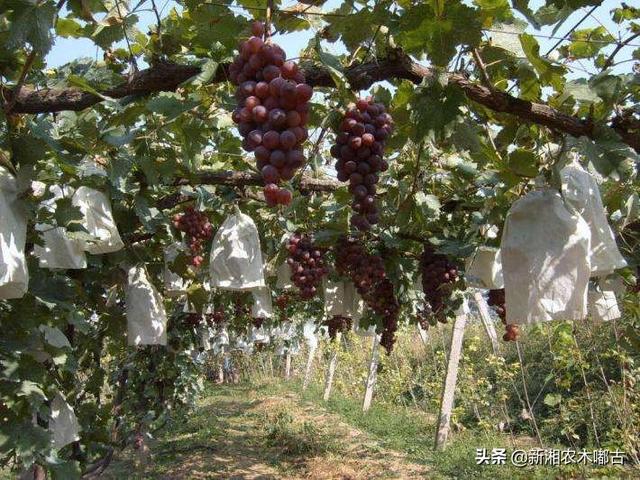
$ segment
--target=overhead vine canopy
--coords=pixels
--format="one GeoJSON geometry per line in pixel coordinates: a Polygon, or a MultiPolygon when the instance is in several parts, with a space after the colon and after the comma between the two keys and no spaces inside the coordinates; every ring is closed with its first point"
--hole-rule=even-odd
{"type": "MultiPolygon", "coordinates": [[[[294,231],[314,232],[318,243],[328,246],[350,231],[350,192],[336,177],[330,150],[346,107],[362,93],[386,105],[396,125],[385,151],[390,166],[378,183],[380,221],[369,234],[401,299],[414,287],[423,242],[431,242],[441,252],[461,260],[480,244],[497,244],[507,209],[540,178],[555,186],[565,150],[575,149],[603,180],[603,198],[627,259],[637,261],[638,165],[640,150],[640,9],[621,2],[601,11],[616,28],[582,26],[576,21],[602,3],[596,0],[548,0],[537,9],[521,0],[339,1],[237,1],[15,0],[0,5],[0,166],[16,175],[29,213],[28,251],[43,243],[35,223],[65,227],[73,237],[84,239],[80,210],[67,199],[57,199],[55,213],[40,205],[45,198],[30,188],[31,182],[74,187],[88,185],[108,193],[125,249],[106,255],[89,255],[87,270],[39,270],[36,259],[29,256],[30,292],[20,300],[0,302],[3,416],[11,420],[1,426],[13,440],[1,444],[2,454],[23,464],[48,463],[63,479],[81,470],[99,469],[110,449],[151,417],[156,421],[167,404],[186,399],[193,384],[174,380],[196,374],[185,348],[195,340],[187,327],[169,333],[169,349],[126,349],[123,300],[127,266],[144,263],[152,279],[160,279],[166,247],[176,240],[171,219],[185,202],[207,212],[215,230],[236,205],[255,220],[270,267],[282,260],[281,236],[294,231]],[[237,104],[229,68],[254,19],[267,22],[272,37],[298,64],[314,94],[310,102],[305,164],[287,184],[295,191],[291,205],[269,208],[264,200],[262,178],[243,145],[231,115],[237,104]],[[63,461],[50,460],[45,432],[31,421],[57,390],[64,392],[91,431],[63,461]],[[95,55],[50,67],[50,53],[64,39],[66,45],[95,45],[95,55]],[[104,177],[82,177],[81,164],[96,163],[108,172],[104,177]]],[[[205,302],[205,277],[196,275],[188,297],[200,306],[205,302]]],[[[318,311],[317,302],[308,302],[297,310],[318,311]]]]}

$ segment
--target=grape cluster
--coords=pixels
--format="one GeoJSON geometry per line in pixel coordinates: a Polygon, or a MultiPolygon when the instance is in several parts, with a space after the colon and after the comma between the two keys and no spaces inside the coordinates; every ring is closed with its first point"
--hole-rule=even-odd
{"type": "Polygon", "coordinates": [[[398,318],[400,307],[395,295],[392,282],[386,276],[383,259],[379,256],[368,253],[364,245],[358,240],[351,238],[341,238],[336,247],[336,270],[339,274],[350,278],[359,294],[370,309],[383,318],[383,329],[381,343],[388,353],[392,350],[398,325],[398,318]]]}
{"type": "Polygon", "coordinates": [[[288,241],[287,248],[289,255],[287,262],[291,270],[291,279],[298,288],[302,299],[310,299],[317,293],[319,285],[324,275],[328,273],[328,269],[323,258],[325,253],[324,249],[319,248],[315,246],[313,240],[310,236],[305,234],[294,233],[288,241]]]}
{"type": "Polygon", "coordinates": [[[448,304],[459,277],[458,268],[444,255],[435,253],[431,246],[425,245],[421,259],[422,284],[424,293],[432,314],[439,322],[446,323],[450,305],[448,304]]]}
{"type": "Polygon", "coordinates": [[[212,327],[218,325],[222,325],[226,320],[225,312],[222,308],[216,307],[212,313],[205,314],[205,319],[207,324],[212,327]]]}
{"type": "Polygon", "coordinates": [[[505,328],[505,332],[503,336],[503,341],[513,341],[517,340],[519,333],[517,325],[513,324],[507,324],[506,322],[505,289],[495,289],[489,290],[488,299],[488,303],[500,318],[505,328]]]}
{"type": "Polygon", "coordinates": [[[252,318],[251,322],[254,327],[258,329],[261,328],[265,321],[265,318],[259,317],[255,317],[253,318],[252,318]]]}
{"type": "Polygon", "coordinates": [[[202,255],[204,243],[210,238],[213,232],[213,227],[205,213],[196,210],[189,205],[184,212],[174,215],[173,220],[173,224],[175,228],[185,233],[187,238],[189,248],[191,255],[191,263],[194,267],[198,267],[203,263],[204,259],[202,255]]]}
{"type": "Polygon", "coordinates": [[[253,36],[246,41],[241,43],[239,55],[235,57],[229,68],[229,75],[232,82],[237,85],[236,98],[239,103],[231,116],[243,138],[243,147],[246,151],[253,152],[265,184],[264,191],[266,201],[270,207],[279,204],[288,205],[293,197],[290,191],[277,187],[280,180],[287,181],[293,178],[294,172],[304,164],[305,159],[301,145],[308,137],[307,125],[309,114],[309,102],[313,93],[312,87],[305,83],[305,78],[295,62],[286,60],[285,52],[276,44],[263,40],[265,26],[260,22],[255,22],[252,27],[253,36]]]}
{"type": "Polygon", "coordinates": [[[290,301],[290,297],[288,294],[284,293],[279,295],[275,298],[275,303],[279,308],[283,310],[288,306],[290,301]]]}
{"type": "Polygon", "coordinates": [[[368,230],[379,221],[379,215],[375,200],[376,186],[379,180],[378,173],[388,170],[388,164],[383,158],[383,152],[386,138],[392,133],[393,123],[391,116],[386,112],[383,104],[373,102],[372,97],[364,99],[359,99],[356,104],[349,107],[340,126],[340,131],[336,137],[336,144],[331,147],[331,155],[338,160],[335,165],[339,182],[349,182],[349,189],[354,197],[352,208],[356,213],[351,220],[352,225],[359,230],[368,230]]]}
{"type": "Polygon", "coordinates": [[[352,326],[352,322],[351,318],[344,316],[336,315],[325,321],[324,324],[328,329],[328,333],[331,340],[335,339],[338,333],[345,333],[351,330],[352,326]]]}
{"type": "Polygon", "coordinates": [[[200,314],[194,313],[187,313],[185,317],[184,318],[184,324],[188,327],[195,328],[199,326],[201,321],[202,316],[200,314]]]}

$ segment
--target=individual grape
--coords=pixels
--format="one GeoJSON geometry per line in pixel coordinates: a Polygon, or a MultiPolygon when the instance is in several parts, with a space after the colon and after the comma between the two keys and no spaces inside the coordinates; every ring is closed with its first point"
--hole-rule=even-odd
{"type": "Polygon", "coordinates": [[[309,101],[313,94],[313,90],[305,81],[304,75],[294,61],[285,61],[285,53],[279,46],[264,38],[266,33],[264,23],[254,22],[251,27],[252,37],[240,44],[239,53],[234,59],[229,68],[229,77],[237,87],[235,96],[238,101],[238,106],[232,114],[232,119],[238,126],[238,131],[243,138],[242,146],[246,151],[254,153],[256,164],[263,176],[265,200],[269,206],[284,205],[290,204],[292,195],[279,187],[279,183],[293,178],[296,170],[304,165],[305,159],[301,146],[308,137],[307,123],[309,114],[309,101]],[[265,169],[266,165],[273,167],[277,170],[277,176],[272,169],[265,169]],[[297,152],[289,158],[288,152],[297,152]]]}
{"type": "MultiPolygon", "coordinates": [[[[388,165],[380,156],[384,149],[384,141],[393,130],[393,122],[391,116],[386,112],[383,104],[373,102],[372,97],[360,99],[346,111],[340,129],[336,136],[336,142],[331,148],[331,155],[337,159],[336,165],[337,179],[343,182],[349,182],[350,191],[358,201],[369,195],[373,197],[375,193],[375,186],[379,180],[377,173],[387,170],[388,165]]],[[[358,209],[353,208],[359,215],[352,215],[351,222],[356,229],[364,231],[368,230],[379,221],[379,217],[375,201],[357,202],[358,209]]]]}
{"type": "Polygon", "coordinates": [[[203,245],[211,236],[213,232],[213,227],[205,213],[195,210],[192,206],[188,206],[183,213],[174,215],[173,220],[173,224],[175,228],[185,233],[187,244],[189,248],[191,256],[191,264],[195,267],[200,267],[204,261],[204,257],[200,254],[203,252],[203,245]]]}
{"type": "Polygon", "coordinates": [[[306,234],[294,233],[287,243],[287,248],[289,255],[286,262],[290,265],[291,277],[291,281],[298,287],[301,299],[309,299],[316,295],[323,277],[329,272],[324,260],[325,250],[314,245],[313,238],[306,234]]]}

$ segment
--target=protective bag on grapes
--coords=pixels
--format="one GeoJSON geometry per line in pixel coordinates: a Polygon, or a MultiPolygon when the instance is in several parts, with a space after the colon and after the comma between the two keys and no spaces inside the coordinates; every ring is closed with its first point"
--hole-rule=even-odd
{"type": "Polygon", "coordinates": [[[18,198],[18,188],[16,180],[11,174],[4,169],[0,168],[0,299],[10,299],[21,298],[27,291],[29,278],[25,255],[26,231],[27,217],[24,207],[18,198]]]}
{"type": "Polygon", "coordinates": [[[589,226],[591,233],[591,245],[590,250],[592,275],[597,276],[611,274],[615,269],[623,268],[627,265],[618,248],[603,205],[598,184],[595,177],[585,170],[584,170],[575,157],[573,161],[561,170],[562,192],[565,201],[583,217],[589,226]]]}
{"type": "Polygon", "coordinates": [[[253,326],[250,331],[249,342],[254,344],[259,343],[268,344],[270,341],[270,337],[263,326],[257,328],[253,326]]]}
{"type": "Polygon", "coordinates": [[[345,316],[345,282],[341,281],[334,281],[327,278],[323,278],[324,302],[325,318],[330,318],[334,316],[345,316]]]}
{"type": "Polygon", "coordinates": [[[253,299],[252,311],[251,312],[252,318],[271,318],[273,313],[271,291],[267,287],[263,288],[256,288],[251,291],[253,299]]]}
{"type": "Polygon", "coordinates": [[[501,251],[505,289],[507,324],[525,324],[553,320],[575,320],[584,318],[586,314],[588,282],[591,268],[589,259],[590,237],[590,228],[581,216],[568,210],[559,192],[549,189],[534,190],[513,204],[507,215],[501,243],[501,251]]]}
{"type": "Polygon", "coordinates": [[[372,325],[367,328],[363,328],[360,323],[364,314],[365,307],[365,303],[361,296],[358,293],[353,282],[347,281],[344,288],[345,294],[345,315],[353,320],[353,329],[356,334],[362,337],[371,337],[376,335],[375,329],[375,325],[372,325]]]}
{"type": "Polygon", "coordinates": [[[318,344],[318,337],[316,333],[316,326],[313,321],[309,320],[304,324],[303,329],[303,335],[306,345],[307,343],[308,348],[312,350],[317,348],[318,344]]]}
{"type": "Polygon", "coordinates": [[[201,347],[205,351],[211,350],[212,346],[211,345],[212,332],[211,328],[207,327],[200,327],[199,332],[201,347]]]}
{"type": "Polygon", "coordinates": [[[105,194],[97,190],[83,186],[81,186],[76,191],[72,199],[72,203],[79,208],[83,215],[83,219],[82,223],[85,228],[94,239],[85,243],[85,250],[92,254],[104,254],[114,252],[121,250],[124,246],[114,219],[110,202],[105,194]]]}
{"type": "Polygon", "coordinates": [[[125,301],[126,306],[128,345],[167,345],[166,331],[167,319],[162,297],[147,277],[146,269],[140,265],[129,268],[128,275],[128,282],[125,301]]]}
{"type": "Polygon", "coordinates": [[[210,259],[210,271],[212,287],[216,287],[228,290],[248,290],[265,286],[262,255],[258,231],[253,221],[249,216],[242,213],[236,207],[236,212],[228,217],[217,232],[213,241],[210,259]]]}
{"type": "Polygon", "coordinates": [[[175,242],[166,247],[164,254],[164,269],[163,273],[164,281],[164,290],[166,295],[170,297],[178,297],[187,293],[187,282],[179,275],[171,270],[171,265],[182,251],[184,250],[184,245],[179,242],[175,242]]]}
{"type": "Polygon", "coordinates": [[[481,246],[466,260],[465,271],[465,279],[468,286],[486,289],[499,289],[504,288],[504,283],[502,271],[502,264],[500,250],[496,248],[481,246]]]}
{"type": "Polygon", "coordinates": [[[607,321],[620,318],[621,315],[615,293],[613,291],[590,288],[588,294],[588,307],[591,318],[596,321],[607,321]]]}
{"type": "Polygon", "coordinates": [[[291,280],[291,268],[286,262],[281,264],[278,268],[277,273],[276,288],[281,289],[290,289],[294,287],[294,286],[291,280]]]}
{"type": "MultiPolygon", "coordinates": [[[[85,242],[79,239],[72,238],[68,233],[65,227],[53,227],[47,224],[36,224],[35,229],[41,233],[44,246],[34,245],[34,253],[39,259],[39,265],[42,268],[55,269],[84,269],[87,265],[85,253],[85,242]]],[[[68,198],[72,200],[74,192],[72,188],[55,185],[49,189],[53,196],[42,202],[42,206],[53,213],[56,211],[56,202],[61,199],[68,198]]]]}
{"type": "Polygon", "coordinates": [[[51,433],[53,446],[56,449],[60,449],[73,442],[79,440],[80,425],[72,408],[58,391],[53,398],[51,405],[51,413],[49,421],[49,429],[51,433]]]}

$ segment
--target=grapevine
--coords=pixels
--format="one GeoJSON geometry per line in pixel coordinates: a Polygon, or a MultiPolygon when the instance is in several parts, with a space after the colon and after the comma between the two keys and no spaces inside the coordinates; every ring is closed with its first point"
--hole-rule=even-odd
{"type": "Polygon", "coordinates": [[[305,83],[305,78],[295,62],[286,60],[286,55],[282,48],[268,40],[264,41],[264,25],[260,22],[255,22],[252,27],[253,36],[246,41],[241,43],[239,55],[235,57],[229,68],[229,75],[232,82],[237,85],[236,98],[239,103],[231,116],[243,138],[243,149],[253,153],[265,184],[264,193],[268,206],[287,205],[293,200],[291,192],[277,186],[282,181],[292,180],[295,171],[306,162],[301,145],[308,137],[307,125],[309,113],[309,102],[313,93],[312,87],[305,83]]]}
{"type": "Polygon", "coordinates": [[[338,160],[335,165],[338,181],[349,182],[349,189],[354,197],[351,207],[356,214],[351,219],[352,225],[359,230],[368,230],[379,221],[379,214],[375,198],[379,177],[378,173],[388,170],[388,163],[383,158],[385,143],[393,128],[393,121],[382,103],[374,103],[371,97],[364,99],[359,99],[356,104],[349,107],[340,126],[340,131],[336,137],[336,144],[331,147],[331,155],[338,160]]]}

